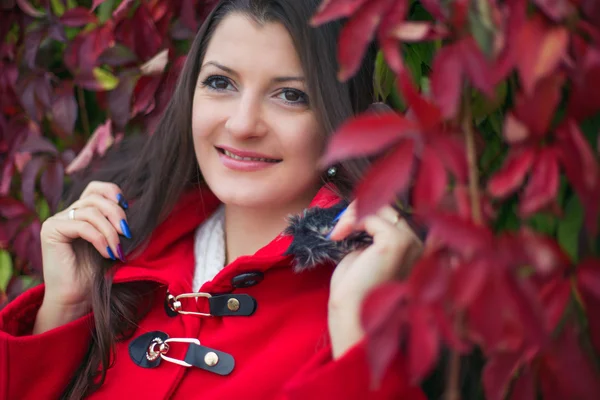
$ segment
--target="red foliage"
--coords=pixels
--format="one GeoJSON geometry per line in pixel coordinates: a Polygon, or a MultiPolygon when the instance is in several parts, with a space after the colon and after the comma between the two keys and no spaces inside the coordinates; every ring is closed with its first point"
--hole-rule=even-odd
{"type": "Polygon", "coordinates": [[[347,79],[358,69],[365,47],[375,36],[390,66],[397,74],[398,90],[409,110],[404,114],[360,115],[344,124],[332,139],[324,158],[324,165],[353,157],[381,155],[356,190],[359,215],[365,215],[409,192],[413,209],[429,226],[426,251],[406,282],[387,284],[375,290],[364,307],[363,320],[371,348],[373,371],[377,379],[398,351],[408,357],[410,374],[417,382],[427,376],[438,361],[440,342],[460,353],[478,345],[488,359],[482,380],[487,399],[535,399],[540,392],[544,399],[563,398],[592,399],[600,398],[600,374],[593,361],[600,348],[600,320],[595,311],[600,305],[600,265],[595,257],[575,266],[553,237],[535,232],[525,227],[499,232],[492,229],[499,210],[517,195],[520,221],[542,211],[562,211],[558,199],[562,183],[576,194],[584,209],[585,239],[589,242],[580,246],[579,254],[598,254],[598,218],[600,203],[600,141],[596,132],[591,146],[578,125],[600,112],[600,29],[600,8],[592,1],[562,0],[454,1],[421,0],[434,21],[409,21],[408,2],[332,0],[325,2],[313,21],[314,25],[342,17],[350,18],[339,41],[340,78],[347,79]],[[468,101],[475,90],[491,99],[499,82],[511,83],[511,100],[504,119],[503,137],[508,149],[502,168],[477,181],[477,164],[468,163],[467,155],[476,157],[476,149],[467,145],[474,134],[468,101]],[[445,38],[432,60],[429,92],[421,95],[404,69],[399,42],[427,41],[441,37],[445,38]],[[471,22],[474,17],[491,27],[487,43],[471,22]],[[573,310],[578,307],[584,311],[586,325],[573,310]],[[483,186],[495,201],[488,202],[483,186]],[[468,140],[458,139],[462,130],[468,140]],[[448,193],[456,199],[448,203],[448,193]],[[467,201],[466,184],[471,194],[467,201]]]}

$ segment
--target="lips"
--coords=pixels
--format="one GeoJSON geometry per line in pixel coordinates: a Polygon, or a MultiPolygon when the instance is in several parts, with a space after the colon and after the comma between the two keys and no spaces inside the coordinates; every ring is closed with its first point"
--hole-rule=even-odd
{"type": "Polygon", "coordinates": [[[223,154],[229,158],[239,161],[256,162],[277,163],[281,161],[281,159],[277,159],[265,154],[258,153],[239,150],[228,147],[220,146],[215,148],[222,154],[223,154]]]}

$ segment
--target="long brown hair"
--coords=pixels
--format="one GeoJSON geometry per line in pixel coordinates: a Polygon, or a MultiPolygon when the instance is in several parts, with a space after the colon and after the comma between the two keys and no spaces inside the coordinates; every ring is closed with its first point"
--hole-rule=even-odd
{"type": "MultiPolygon", "coordinates": [[[[219,22],[232,13],[240,13],[251,17],[260,24],[276,22],[285,26],[293,40],[307,78],[307,83],[311,104],[324,131],[329,135],[348,117],[367,109],[372,100],[374,48],[371,48],[361,69],[354,78],[345,83],[338,82],[336,78],[338,67],[336,56],[337,39],[342,23],[334,22],[315,28],[308,27],[308,21],[315,12],[321,0],[222,0],[207,18],[195,37],[173,95],[153,135],[148,138],[130,138],[111,151],[102,168],[73,186],[66,204],[70,204],[79,197],[86,184],[92,180],[114,182],[122,188],[126,198],[136,200],[128,212],[128,221],[135,238],[124,245],[125,252],[139,251],[157,226],[170,212],[182,193],[203,184],[195,156],[191,128],[193,94],[206,48],[219,22]]],[[[141,310],[148,303],[153,286],[140,283],[112,284],[111,263],[104,259],[87,243],[80,240],[74,244],[78,260],[93,275],[92,304],[95,325],[89,350],[79,369],[63,394],[63,398],[79,399],[92,392],[102,385],[111,362],[116,342],[130,337],[144,314],[141,310]]],[[[365,161],[356,160],[338,165],[335,184],[341,195],[348,197],[366,165],[365,161]]]]}

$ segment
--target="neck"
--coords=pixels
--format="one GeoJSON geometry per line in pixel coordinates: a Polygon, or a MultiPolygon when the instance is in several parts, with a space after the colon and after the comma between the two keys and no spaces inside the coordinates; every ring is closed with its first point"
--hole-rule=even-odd
{"type": "Polygon", "coordinates": [[[225,212],[226,261],[226,265],[240,256],[251,255],[270,242],[288,226],[287,217],[293,214],[298,214],[308,207],[316,192],[310,193],[304,198],[292,203],[276,208],[271,207],[263,208],[251,208],[234,205],[225,205],[225,212]]]}

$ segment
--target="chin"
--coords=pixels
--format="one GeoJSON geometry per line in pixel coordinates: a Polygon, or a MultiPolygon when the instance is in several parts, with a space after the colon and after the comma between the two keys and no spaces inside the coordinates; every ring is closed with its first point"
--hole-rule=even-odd
{"type": "Polygon", "coordinates": [[[218,199],[226,205],[261,209],[268,208],[278,209],[283,208],[287,208],[291,205],[303,201],[307,197],[307,193],[312,190],[312,186],[307,187],[304,191],[300,190],[298,185],[294,185],[290,187],[285,187],[280,184],[275,183],[271,185],[261,185],[245,183],[244,184],[236,183],[228,184],[221,179],[218,184],[212,185],[209,182],[209,187],[218,199]]]}

